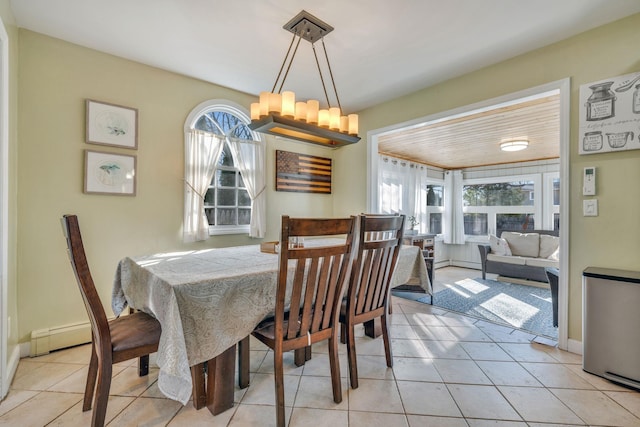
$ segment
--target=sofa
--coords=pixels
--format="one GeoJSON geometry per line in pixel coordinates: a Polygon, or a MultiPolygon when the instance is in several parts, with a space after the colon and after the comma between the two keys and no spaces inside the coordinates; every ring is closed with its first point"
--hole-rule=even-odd
{"type": "Polygon", "coordinates": [[[503,231],[500,237],[489,235],[489,244],[482,244],[478,245],[481,260],[482,272],[482,278],[486,280],[486,273],[494,273],[502,276],[530,280],[540,282],[547,282],[546,268],[559,268],[559,239],[557,230],[527,230],[526,233],[503,231]]]}

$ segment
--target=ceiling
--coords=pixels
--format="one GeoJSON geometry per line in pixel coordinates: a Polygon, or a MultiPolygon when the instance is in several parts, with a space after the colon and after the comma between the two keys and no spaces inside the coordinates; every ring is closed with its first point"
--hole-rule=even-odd
{"type": "MultiPolygon", "coordinates": [[[[627,16],[640,12],[640,0],[546,0],[524,1],[502,0],[314,0],[65,0],[10,0],[18,26],[121,57],[256,95],[261,91],[272,89],[292,36],[281,27],[303,9],[336,28],[324,38],[344,113],[351,113],[476,70],[627,16]]],[[[309,43],[303,42],[286,81],[285,89],[293,90],[302,98],[325,99],[309,43]]]]}

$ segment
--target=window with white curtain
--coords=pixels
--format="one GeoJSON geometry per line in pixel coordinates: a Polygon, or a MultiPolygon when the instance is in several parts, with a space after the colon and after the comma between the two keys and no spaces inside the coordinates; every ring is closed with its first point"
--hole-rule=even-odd
{"type": "Polygon", "coordinates": [[[202,240],[202,228],[207,225],[209,235],[249,233],[251,237],[264,237],[265,211],[264,213],[265,163],[264,144],[260,141],[259,136],[248,128],[249,120],[247,113],[233,103],[217,100],[202,103],[192,111],[185,126],[186,161],[185,166],[185,241],[202,240]],[[187,236],[195,233],[199,237],[187,236]]]}

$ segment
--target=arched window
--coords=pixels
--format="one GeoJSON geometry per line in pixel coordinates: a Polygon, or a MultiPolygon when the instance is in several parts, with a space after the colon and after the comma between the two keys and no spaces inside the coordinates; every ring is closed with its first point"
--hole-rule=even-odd
{"type": "Polygon", "coordinates": [[[245,110],[230,101],[212,100],[201,104],[192,111],[185,124],[185,241],[204,240],[208,235],[249,233],[252,237],[264,237],[264,146],[259,136],[248,128],[249,118],[245,110]]]}

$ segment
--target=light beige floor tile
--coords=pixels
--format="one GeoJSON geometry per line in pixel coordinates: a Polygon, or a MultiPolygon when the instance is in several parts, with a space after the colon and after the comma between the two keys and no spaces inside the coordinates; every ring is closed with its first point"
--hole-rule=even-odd
{"type": "Polygon", "coordinates": [[[407,320],[408,324],[412,325],[429,326],[445,326],[440,319],[440,316],[434,314],[426,313],[412,313],[404,315],[407,320]]]}
{"type": "Polygon", "coordinates": [[[419,338],[424,340],[443,341],[458,341],[458,338],[451,331],[448,326],[439,326],[417,325],[412,326],[419,338]]]}
{"type": "Polygon", "coordinates": [[[521,343],[499,343],[500,347],[517,361],[543,363],[560,363],[537,345],[521,343]]]}
{"type": "Polygon", "coordinates": [[[363,379],[359,381],[359,389],[349,389],[349,410],[391,413],[404,413],[404,411],[398,390],[394,381],[363,379]]]}
{"type": "Polygon", "coordinates": [[[23,372],[19,377],[16,376],[11,386],[13,389],[30,390],[46,390],[71,375],[75,372],[83,369],[83,365],[60,363],[33,364],[32,367],[30,363],[28,366],[34,368],[27,372],[23,372]]]}
{"type": "MultiPolygon", "coordinates": [[[[356,338],[356,344],[357,354],[361,355],[384,356],[385,354],[383,341],[381,337],[374,339],[368,337],[364,337],[360,339],[356,338]]],[[[344,349],[344,353],[346,354],[346,345],[340,345],[340,347],[344,349]]]]}
{"type": "MultiPolygon", "coordinates": [[[[67,377],[48,388],[49,391],[67,392],[80,393],[84,393],[86,384],[88,367],[87,366],[73,373],[67,377]]],[[[122,371],[125,367],[115,366],[112,369],[112,377],[122,371]]]]}
{"type": "Polygon", "coordinates": [[[595,389],[592,385],[569,369],[565,365],[554,363],[521,363],[522,366],[545,386],[555,388],[589,389],[595,389]]]}
{"type": "Polygon", "coordinates": [[[518,363],[516,362],[488,361],[476,361],[477,364],[495,385],[530,387],[542,387],[542,384],[518,363]]]}
{"type": "Polygon", "coordinates": [[[452,312],[448,312],[438,318],[444,325],[453,327],[457,327],[474,326],[478,319],[471,317],[452,312]]]}
{"type": "MultiPolygon", "coordinates": [[[[243,404],[245,403],[239,405],[231,420],[228,425],[230,427],[254,427],[258,426],[263,427],[276,427],[276,410],[274,405],[263,405],[243,404]]],[[[291,416],[292,408],[285,406],[285,418],[287,426],[291,416]]]]}
{"type": "Polygon", "coordinates": [[[369,412],[349,411],[349,427],[409,427],[407,420],[407,416],[403,414],[393,414],[369,412]]]}
{"type": "Polygon", "coordinates": [[[345,378],[341,381],[342,392],[342,402],[336,404],[333,399],[332,382],[330,377],[323,377],[303,376],[300,380],[297,393],[295,398],[294,407],[324,409],[348,410],[348,384],[345,378]]]}
{"type": "MultiPolygon", "coordinates": [[[[391,339],[391,345],[394,356],[401,357],[424,357],[424,347],[422,341],[417,339],[412,340],[400,339],[391,339]]],[[[382,352],[383,353],[379,355],[384,355],[384,348],[382,352]]]]}
{"type": "Polygon", "coordinates": [[[640,418],[640,392],[636,391],[631,391],[619,392],[609,391],[604,393],[637,417],[640,418]]]}
{"type": "Polygon", "coordinates": [[[182,407],[180,403],[176,401],[168,399],[144,398],[138,398],[128,406],[110,422],[110,425],[117,426],[137,426],[142,425],[151,427],[154,426],[165,426],[182,407]]]}
{"type": "Polygon", "coordinates": [[[517,330],[513,330],[509,332],[498,330],[482,328],[486,335],[490,337],[494,342],[499,343],[521,343],[523,344],[528,343],[535,338],[535,335],[523,331],[517,330]]]}
{"type": "Polygon", "coordinates": [[[9,426],[13,427],[20,426],[44,426],[72,407],[82,399],[82,395],[73,393],[40,392],[35,396],[24,403],[14,408],[0,417],[0,426],[9,426]]]}
{"type": "MultiPolygon", "coordinates": [[[[394,372],[392,368],[387,367],[386,357],[382,356],[357,355],[357,362],[358,378],[379,379],[394,380],[394,372]]],[[[343,365],[341,360],[341,372],[344,372],[345,376],[349,377],[348,360],[346,357],[343,365]]]]}
{"type": "Polygon", "coordinates": [[[582,420],[575,414],[554,395],[545,388],[523,387],[497,387],[503,395],[511,404],[525,421],[555,423],[578,424],[582,424],[582,420]]]}
{"type": "MultiPolygon", "coordinates": [[[[93,410],[82,412],[82,401],[80,401],[69,410],[63,413],[50,424],[47,427],[85,427],[91,425],[93,410]]],[[[105,417],[105,425],[111,421],[129,405],[134,401],[133,397],[110,396],[107,405],[107,411],[105,417]]]]}
{"type": "Polygon", "coordinates": [[[415,331],[413,326],[409,325],[393,325],[390,329],[390,337],[394,339],[419,339],[415,331]]]}
{"type": "Polygon", "coordinates": [[[434,365],[444,382],[449,383],[469,384],[488,385],[492,385],[491,381],[478,366],[474,361],[470,360],[440,359],[434,359],[434,365]]]}
{"type": "Polygon", "coordinates": [[[578,365],[568,364],[570,365],[565,365],[565,367],[588,382],[596,388],[596,389],[604,391],[628,391],[629,389],[623,386],[596,375],[587,372],[582,369],[582,365],[578,365]]]}
{"type": "Polygon", "coordinates": [[[586,423],[590,425],[605,426],[634,426],[636,427],[640,425],[640,419],[622,407],[616,402],[601,391],[587,390],[550,389],[550,391],[555,395],[563,402],[586,423]]]}
{"type": "Polygon", "coordinates": [[[465,342],[491,342],[491,339],[480,329],[474,326],[450,326],[449,328],[451,332],[455,335],[458,341],[465,342]]]}
{"type": "Polygon", "coordinates": [[[289,426],[294,427],[298,426],[303,427],[307,426],[322,427],[349,427],[349,415],[347,410],[328,410],[308,408],[302,408],[294,407],[291,416],[289,426]]]}
{"type": "Polygon", "coordinates": [[[415,382],[411,381],[398,381],[398,386],[406,414],[442,416],[447,417],[462,417],[461,413],[452,397],[450,395],[446,386],[440,383],[415,382]]]}
{"type": "Polygon", "coordinates": [[[464,417],[501,420],[522,421],[521,417],[517,414],[505,398],[499,392],[495,387],[491,386],[453,384],[447,386],[451,394],[458,405],[464,417]]]}
{"type": "MultiPolygon", "coordinates": [[[[528,425],[530,426],[532,425],[524,422],[512,421],[493,420],[471,419],[466,420],[470,427],[524,427],[528,425]]],[[[546,427],[556,427],[558,426],[552,425],[546,425],[546,427]]]]}
{"type": "MultiPolygon", "coordinates": [[[[241,402],[256,405],[275,405],[275,388],[274,375],[270,374],[255,374],[249,387],[241,402]]],[[[284,375],[285,406],[292,406],[297,392],[300,379],[300,376],[292,375],[284,375]]]]}
{"type": "Polygon", "coordinates": [[[0,406],[0,416],[6,413],[37,395],[40,392],[36,391],[24,390],[18,390],[10,389],[6,397],[1,401],[0,406]]]}
{"type": "MultiPolygon", "coordinates": [[[[283,357],[284,375],[302,375],[303,370],[304,366],[299,367],[295,365],[294,360],[294,351],[283,353],[283,357]]],[[[263,374],[272,374],[274,371],[274,354],[271,350],[265,356],[262,363],[256,372],[263,374]]],[[[316,352],[316,354],[320,354],[316,352]]]]}
{"type": "Polygon", "coordinates": [[[237,405],[215,416],[214,417],[206,407],[199,410],[196,410],[192,403],[188,403],[187,405],[181,408],[175,417],[173,417],[167,425],[167,427],[182,427],[186,426],[191,427],[226,427],[238,408],[237,405]]]}
{"type": "Polygon", "coordinates": [[[464,418],[454,418],[442,417],[428,416],[412,415],[408,415],[407,418],[409,422],[409,427],[467,427],[468,425],[464,418]]]}
{"type": "Polygon", "coordinates": [[[399,310],[397,312],[393,313],[390,317],[390,324],[393,325],[408,325],[410,324],[406,316],[399,310]]]}
{"type": "Polygon", "coordinates": [[[573,364],[582,365],[582,356],[577,354],[558,349],[557,347],[541,346],[540,348],[548,353],[552,357],[560,362],[567,364],[573,364]]]}
{"type": "MultiPolygon", "coordinates": [[[[265,350],[255,350],[251,349],[250,354],[250,372],[258,372],[259,368],[263,363],[266,356],[269,351],[265,350]]],[[[237,366],[236,369],[237,371],[237,366]]]]}
{"type": "Polygon", "coordinates": [[[139,396],[150,387],[157,380],[159,370],[151,368],[148,375],[141,377],[138,374],[138,370],[136,366],[131,366],[124,369],[116,375],[112,376],[110,391],[110,394],[124,396],[139,396]]]}
{"type": "Polygon", "coordinates": [[[47,366],[45,362],[36,362],[37,358],[24,358],[20,360],[14,376],[13,381],[14,383],[25,375],[30,374],[34,371],[43,366],[47,366]]]}
{"type": "MultiPolygon", "coordinates": [[[[305,364],[302,368],[301,375],[322,376],[330,377],[331,373],[328,354],[322,353],[324,354],[313,354],[311,360],[305,362],[305,364]]],[[[339,354],[339,365],[341,377],[346,378],[348,375],[348,358],[346,353],[344,354],[339,354]]],[[[289,375],[286,369],[285,371],[285,375],[289,375]]],[[[298,374],[296,370],[294,374],[298,374]]],[[[271,373],[274,371],[271,368],[271,373]]]]}
{"type": "Polygon", "coordinates": [[[442,359],[461,359],[468,360],[471,358],[460,344],[454,341],[423,341],[423,345],[427,354],[423,354],[419,357],[426,357],[442,359]]]}
{"type": "Polygon", "coordinates": [[[435,367],[432,359],[428,358],[410,358],[394,357],[394,362],[393,371],[397,380],[436,382],[443,382],[443,381],[435,367]]]}
{"type": "Polygon", "coordinates": [[[490,343],[482,342],[465,342],[460,344],[464,350],[468,353],[471,358],[477,361],[480,360],[507,361],[513,361],[513,358],[507,354],[504,350],[496,344],[491,342],[490,343]]]}

